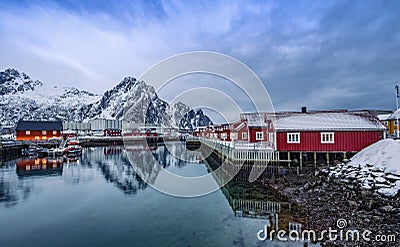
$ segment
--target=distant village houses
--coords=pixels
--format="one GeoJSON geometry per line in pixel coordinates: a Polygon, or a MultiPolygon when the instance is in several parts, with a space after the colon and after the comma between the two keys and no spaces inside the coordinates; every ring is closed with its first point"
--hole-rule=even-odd
{"type": "Polygon", "coordinates": [[[398,120],[400,117],[400,110],[398,110],[393,113],[387,114],[382,114],[378,115],[379,120],[384,124],[387,129],[387,135],[390,137],[397,137],[397,133],[399,128],[398,124],[398,120]]]}

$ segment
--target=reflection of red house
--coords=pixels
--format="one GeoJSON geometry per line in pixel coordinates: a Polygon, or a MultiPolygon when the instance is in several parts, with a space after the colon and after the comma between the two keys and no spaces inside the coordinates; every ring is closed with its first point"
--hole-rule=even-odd
{"type": "Polygon", "coordinates": [[[16,140],[45,140],[56,137],[57,138],[61,136],[62,128],[62,122],[58,121],[18,121],[16,128],[16,140]]]}
{"type": "Polygon", "coordinates": [[[44,175],[53,174],[61,175],[62,172],[63,162],[61,159],[35,158],[37,159],[25,159],[17,161],[16,166],[17,168],[17,172],[18,176],[44,175]]]}
{"type": "Polygon", "coordinates": [[[104,136],[121,136],[122,134],[122,130],[120,129],[105,129],[104,132],[104,136]]]}

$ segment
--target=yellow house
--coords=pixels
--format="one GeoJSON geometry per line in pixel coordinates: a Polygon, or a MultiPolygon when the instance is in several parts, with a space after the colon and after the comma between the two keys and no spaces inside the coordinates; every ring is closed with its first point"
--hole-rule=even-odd
{"type": "Polygon", "coordinates": [[[398,127],[399,129],[397,118],[399,118],[400,120],[400,109],[391,114],[386,114],[378,115],[379,120],[386,126],[387,130],[387,135],[390,136],[396,137],[397,135],[398,127]]]}

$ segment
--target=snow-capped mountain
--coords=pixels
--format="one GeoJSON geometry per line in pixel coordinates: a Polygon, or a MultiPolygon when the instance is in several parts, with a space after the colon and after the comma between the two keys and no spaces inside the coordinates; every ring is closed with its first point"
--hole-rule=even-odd
{"type": "Polygon", "coordinates": [[[71,87],[51,87],[37,80],[32,80],[29,76],[14,69],[7,69],[3,72],[0,72],[0,117],[1,125],[15,125],[18,120],[55,120],[84,122],[94,118],[118,119],[122,119],[125,109],[130,119],[140,123],[159,124],[169,127],[175,127],[187,129],[192,129],[198,126],[212,124],[211,120],[200,110],[195,111],[183,103],[179,102],[171,106],[166,102],[159,98],[155,92],[154,88],[142,81],[138,82],[134,77],[126,77],[112,89],[107,91],[102,95],[97,94],[71,87]]]}

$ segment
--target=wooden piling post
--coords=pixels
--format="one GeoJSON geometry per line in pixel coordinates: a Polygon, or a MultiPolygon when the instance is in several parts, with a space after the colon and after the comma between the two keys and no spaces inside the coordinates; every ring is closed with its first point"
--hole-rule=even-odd
{"type": "Polygon", "coordinates": [[[304,153],[300,152],[300,170],[302,170],[303,162],[303,154],[304,153]]]}
{"type": "Polygon", "coordinates": [[[327,165],[329,166],[330,161],[329,160],[329,153],[328,152],[326,153],[327,165]]]}
{"type": "Polygon", "coordinates": [[[317,165],[317,154],[318,153],[314,152],[314,165],[315,169],[317,165]]]}

